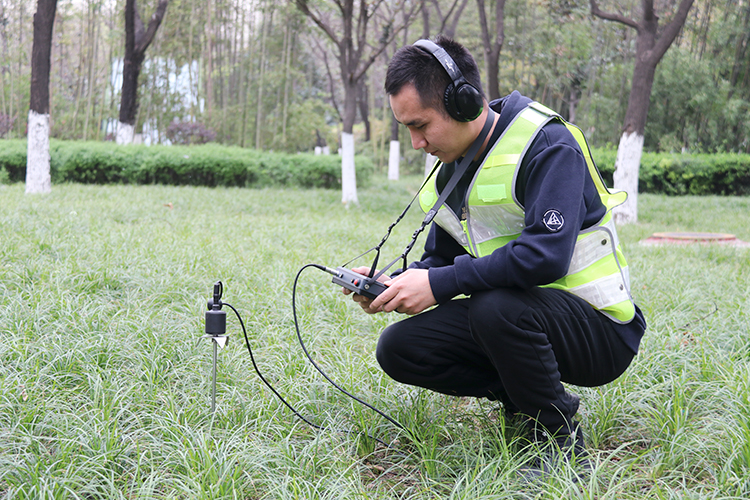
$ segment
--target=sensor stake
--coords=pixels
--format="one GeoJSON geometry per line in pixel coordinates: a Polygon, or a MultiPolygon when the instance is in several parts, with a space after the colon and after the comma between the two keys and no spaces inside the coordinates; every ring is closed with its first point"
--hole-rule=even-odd
{"type": "Polygon", "coordinates": [[[210,339],[213,344],[212,390],[211,409],[212,415],[215,411],[216,399],[217,359],[219,348],[224,348],[228,342],[228,336],[226,333],[226,312],[221,310],[223,304],[221,301],[223,290],[223,285],[221,281],[217,281],[214,285],[213,290],[213,298],[208,300],[207,305],[208,309],[205,314],[205,334],[200,339],[210,339]]]}

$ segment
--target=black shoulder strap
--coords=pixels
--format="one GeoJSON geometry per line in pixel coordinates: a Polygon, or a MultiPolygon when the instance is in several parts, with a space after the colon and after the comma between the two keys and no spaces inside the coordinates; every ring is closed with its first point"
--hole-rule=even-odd
{"type": "MultiPolygon", "coordinates": [[[[493,110],[488,107],[488,114],[482,129],[478,136],[474,141],[466,154],[459,163],[447,184],[441,191],[437,201],[427,213],[420,226],[413,234],[412,239],[401,255],[386,266],[375,275],[375,279],[381,276],[399,260],[403,259],[403,269],[406,270],[407,266],[407,257],[415,243],[419,235],[430,222],[432,222],[438,211],[466,171],[481,147],[488,135],[494,122],[495,114],[493,110]]],[[[417,193],[417,197],[436,170],[434,167],[430,174],[428,175],[417,193]]],[[[371,274],[373,273],[377,263],[377,257],[371,269],[371,274]]]]}

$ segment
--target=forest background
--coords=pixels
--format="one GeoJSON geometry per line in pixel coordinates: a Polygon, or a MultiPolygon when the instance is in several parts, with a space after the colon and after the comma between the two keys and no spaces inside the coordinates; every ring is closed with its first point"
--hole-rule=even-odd
{"type": "MultiPolygon", "coordinates": [[[[287,152],[310,151],[317,145],[336,151],[341,131],[344,92],[336,54],[326,35],[302,14],[294,2],[275,0],[171,0],[162,24],[146,54],[140,81],[136,132],[146,144],[180,142],[180,132],[229,145],[287,152]]],[[[593,17],[587,0],[507,0],[504,11],[504,38],[500,53],[499,85],[502,95],[515,89],[559,111],[563,116],[581,126],[594,148],[617,144],[627,104],[635,49],[635,29],[593,17]]],[[[750,1],[696,0],[682,31],[657,68],[645,136],[645,151],[698,152],[750,152],[750,50],[750,1]]],[[[124,46],[124,0],[59,0],[54,26],[50,83],[51,138],[74,140],[114,140],[121,89],[124,46]]],[[[355,134],[358,153],[372,155],[381,166],[387,157],[392,118],[382,87],[387,61],[397,47],[441,32],[451,34],[473,52],[487,82],[478,5],[485,2],[465,0],[422,0],[420,13],[370,67],[360,86],[355,134]]],[[[34,0],[0,0],[0,138],[25,137],[29,95],[34,0]]],[[[640,0],[617,1],[616,8],[626,16],[637,17],[640,0]]],[[[422,169],[421,154],[404,147],[405,168],[422,169]]],[[[154,0],[139,3],[142,18],[148,19],[157,5],[154,0]]],[[[671,12],[675,0],[656,2],[657,12],[671,12]]],[[[369,33],[373,45],[387,33],[369,33]]],[[[402,128],[402,143],[410,144],[402,128]]],[[[490,1],[486,12],[495,12],[490,1]]]]}

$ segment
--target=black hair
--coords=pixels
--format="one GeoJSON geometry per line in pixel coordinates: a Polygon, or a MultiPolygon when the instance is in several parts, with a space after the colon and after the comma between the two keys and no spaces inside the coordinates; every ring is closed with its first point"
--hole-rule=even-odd
{"type": "MultiPolygon", "coordinates": [[[[444,101],[445,90],[451,82],[447,72],[433,55],[426,51],[413,45],[408,45],[397,50],[389,63],[385,81],[385,90],[388,95],[397,95],[405,85],[410,84],[414,85],[423,107],[435,109],[448,116],[444,101]]],[[[473,57],[464,46],[447,37],[440,35],[433,41],[445,50],[454,61],[467,81],[483,95],[479,70],[473,57]]]]}

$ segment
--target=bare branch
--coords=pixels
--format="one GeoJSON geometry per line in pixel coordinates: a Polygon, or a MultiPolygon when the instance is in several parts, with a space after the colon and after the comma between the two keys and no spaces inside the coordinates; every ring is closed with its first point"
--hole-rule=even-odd
{"type": "Polygon", "coordinates": [[[451,16],[451,11],[442,21],[441,28],[441,32],[446,36],[453,38],[455,34],[459,20],[463,11],[468,3],[468,0],[461,0],[460,6],[457,1],[455,5],[458,5],[458,8],[453,15],[452,21],[451,19],[449,23],[449,20],[451,16]]]}
{"type": "Polygon", "coordinates": [[[600,9],[598,4],[596,0],[590,0],[591,14],[602,19],[620,23],[633,28],[637,30],[641,30],[641,26],[635,21],[631,19],[625,17],[619,14],[604,12],[600,9]]]}
{"type": "Polygon", "coordinates": [[[653,50],[653,57],[659,62],[684,25],[689,11],[691,8],[694,0],[681,0],[678,10],[672,19],[667,25],[657,41],[653,50]]]}
{"type": "Polygon", "coordinates": [[[357,22],[356,32],[357,34],[357,46],[354,60],[359,61],[366,46],[367,26],[369,22],[370,16],[368,16],[368,7],[367,2],[363,1],[360,4],[360,10],[357,22]]]}
{"type": "MultiPolygon", "coordinates": [[[[341,41],[337,38],[336,34],[329,25],[325,23],[317,13],[312,12],[309,8],[307,0],[294,0],[299,10],[313,21],[317,26],[323,30],[326,34],[336,45],[340,45],[341,41]]],[[[343,7],[340,2],[336,1],[336,3],[343,11],[343,7]]]]}
{"type": "MultiPolygon", "coordinates": [[[[149,21],[148,27],[142,38],[138,39],[136,50],[144,53],[152,41],[165,15],[169,0],[160,0],[156,10],[149,21]]],[[[136,22],[140,21],[139,17],[136,22]]]]}
{"type": "Polygon", "coordinates": [[[328,61],[326,47],[322,47],[318,39],[313,37],[313,40],[317,47],[319,52],[322,54],[324,63],[329,81],[330,92],[331,96],[331,103],[335,111],[339,118],[339,121],[343,121],[343,116],[340,111],[337,101],[336,101],[334,89],[335,89],[334,79],[331,70],[330,65],[328,61]]]}
{"type": "Polygon", "coordinates": [[[477,0],[478,10],[480,21],[481,33],[483,45],[485,47],[489,47],[491,43],[489,37],[488,21],[485,10],[485,5],[484,0],[477,0]]]}
{"type": "Polygon", "coordinates": [[[446,22],[451,16],[456,7],[457,7],[459,0],[454,0],[445,16],[442,16],[442,15],[439,10],[439,5],[437,1],[435,0],[434,3],[438,9],[438,15],[442,18],[441,32],[446,22]]]}
{"type": "MultiPolygon", "coordinates": [[[[407,12],[404,13],[403,22],[397,27],[391,30],[387,37],[381,38],[377,48],[374,49],[370,56],[359,68],[354,78],[357,80],[363,76],[379,56],[391,42],[395,39],[398,34],[409,26],[413,17],[419,12],[419,4],[415,2],[411,4],[411,9],[407,12]]],[[[391,18],[391,22],[395,18],[395,12],[391,18]]],[[[394,9],[397,11],[400,9],[394,9]]]]}

